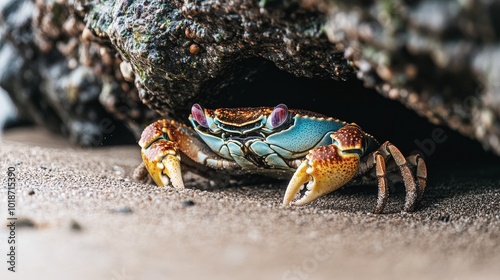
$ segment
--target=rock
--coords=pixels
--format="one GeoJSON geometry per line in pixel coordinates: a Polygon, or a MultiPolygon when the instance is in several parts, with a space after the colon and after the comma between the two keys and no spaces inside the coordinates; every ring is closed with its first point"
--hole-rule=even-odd
{"type": "Polygon", "coordinates": [[[143,127],[133,121],[141,121],[143,117],[149,120],[153,119],[153,114],[138,101],[137,92],[132,86],[123,86],[124,80],[114,76],[114,72],[118,67],[120,60],[103,61],[102,46],[82,41],[82,36],[85,26],[83,9],[81,5],[71,5],[64,1],[53,1],[5,0],[0,5],[0,56],[6,59],[0,59],[0,86],[6,90],[16,104],[20,115],[30,119],[34,122],[66,135],[74,142],[86,146],[95,146],[117,142],[132,142],[133,138],[129,131],[119,120],[123,120],[130,130],[138,134],[143,127]],[[143,114],[134,111],[141,107],[143,114]],[[113,140],[113,135],[122,139],[113,140]],[[127,99],[128,94],[135,97],[127,99]]]}
{"type": "Polygon", "coordinates": [[[63,128],[80,144],[93,144],[103,133],[101,120],[108,119],[112,125],[124,124],[137,138],[144,124],[159,116],[181,119],[187,115],[193,102],[201,102],[208,107],[231,106],[246,96],[265,103],[270,94],[286,97],[287,91],[251,91],[253,82],[266,76],[275,67],[299,77],[345,81],[356,77],[385,97],[397,100],[435,124],[444,124],[480,141],[485,148],[500,154],[500,89],[498,81],[500,74],[500,22],[493,16],[500,12],[500,4],[494,1],[452,1],[430,0],[402,1],[329,1],[319,0],[265,1],[221,0],[188,1],[130,0],[118,1],[104,0],[48,1],[6,0],[0,7],[0,30],[4,36],[0,44],[0,52],[10,58],[1,67],[0,85],[8,91],[22,112],[38,122],[63,128]]]}
{"type": "Polygon", "coordinates": [[[328,1],[302,1],[319,8],[327,15],[326,26],[328,37],[332,43],[346,46],[345,52],[347,57],[358,68],[357,75],[367,86],[374,87],[384,96],[399,101],[436,124],[444,124],[460,132],[481,142],[485,148],[500,154],[500,23],[495,17],[500,11],[500,3],[493,1],[446,1],[432,0],[410,1],[365,1],[363,5],[349,1],[328,1]]]}
{"type": "Polygon", "coordinates": [[[343,56],[343,52],[334,45],[329,43],[322,27],[325,18],[317,12],[301,10],[296,3],[273,9],[263,9],[257,1],[227,1],[222,6],[220,1],[204,1],[197,5],[191,2],[169,1],[141,1],[102,1],[95,7],[89,11],[87,23],[91,31],[103,40],[109,40],[131,66],[135,74],[135,81],[142,101],[163,116],[167,116],[174,108],[188,111],[193,101],[201,95],[208,105],[214,104],[213,100],[219,99],[220,85],[237,82],[248,77],[250,70],[255,66],[244,62],[248,59],[258,57],[272,62],[281,69],[299,76],[338,79],[346,79],[351,72],[351,68],[343,56]],[[243,71],[234,70],[242,67],[243,71]]]}

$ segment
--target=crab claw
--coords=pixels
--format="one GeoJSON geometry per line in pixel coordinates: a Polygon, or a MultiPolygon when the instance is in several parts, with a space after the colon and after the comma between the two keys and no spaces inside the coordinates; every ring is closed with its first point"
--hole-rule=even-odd
{"type": "Polygon", "coordinates": [[[156,184],[160,186],[171,185],[176,188],[183,189],[184,187],[180,165],[180,156],[178,144],[168,139],[169,123],[165,120],[160,120],[148,126],[143,132],[139,141],[139,145],[142,147],[141,152],[143,162],[150,175],[156,184]]]}
{"type": "Polygon", "coordinates": [[[149,173],[156,184],[160,186],[171,185],[176,188],[180,189],[184,188],[181,172],[180,158],[177,147],[174,142],[163,140],[155,142],[147,149],[142,149],[141,154],[146,167],[149,173]]]}
{"type": "Polygon", "coordinates": [[[357,153],[343,152],[334,144],[330,144],[332,145],[319,147],[309,152],[304,161],[300,164],[289,183],[283,201],[283,205],[304,205],[318,198],[336,190],[351,180],[356,174],[359,168],[360,158],[357,153]],[[303,190],[305,182],[307,190],[303,196],[299,200],[292,202],[297,196],[300,196],[300,191],[303,190]]]}

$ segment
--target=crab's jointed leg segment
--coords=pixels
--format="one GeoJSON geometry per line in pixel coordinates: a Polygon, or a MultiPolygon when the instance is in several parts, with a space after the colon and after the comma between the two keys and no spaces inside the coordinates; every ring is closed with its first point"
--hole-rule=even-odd
{"type": "Polygon", "coordinates": [[[356,124],[351,124],[345,126],[329,136],[332,138],[333,144],[316,148],[310,151],[306,158],[298,168],[290,181],[285,194],[283,202],[284,206],[290,204],[303,187],[304,184],[308,182],[307,189],[304,196],[297,201],[293,202],[294,205],[303,205],[312,201],[341,187],[351,180],[357,174],[360,163],[360,156],[363,152],[364,134],[360,128],[356,124]]]}
{"type": "Polygon", "coordinates": [[[378,190],[377,203],[373,213],[377,214],[382,213],[383,209],[384,209],[388,199],[389,194],[389,190],[387,178],[387,172],[385,159],[379,151],[375,151],[367,157],[365,161],[362,164],[358,173],[359,174],[364,174],[373,169],[375,174],[378,186],[378,190]]]}
{"type": "Polygon", "coordinates": [[[404,184],[406,190],[405,205],[402,211],[409,212],[413,211],[422,198],[426,184],[427,174],[426,166],[424,160],[418,155],[412,155],[405,158],[397,148],[389,142],[385,142],[378,150],[365,157],[359,169],[358,175],[369,174],[376,176],[378,183],[378,195],[377,204],[375,208],[374,213],[378,214],[382,212],[387,202],[389,192],[387,175],[398,174],[395,180],[393,175],[391,183],[400,182],[404,184]]]}
{"type": "Polygon", "coordinates": [[[422,200],[426,185],[427,175],[427,170],[426,165],[423,159],[418,155],[418,154],[407,157],[406,159],[410,165],[416,169],[415,174],[416,174],[417,190],[418,193],[417,202],[419,202],[422,200]]]}
{"type": "Polygon", "coordinates": [[[373,157],[375,161],[375,170],[377,178],[378,188],[377,204],[374,213],[377,214],[382,213],[383,209],[384,209],[388,199],[389,194],[388,181],[387,183],[385,161],[383,157],[379,152],[375,152],[373,157]]]}

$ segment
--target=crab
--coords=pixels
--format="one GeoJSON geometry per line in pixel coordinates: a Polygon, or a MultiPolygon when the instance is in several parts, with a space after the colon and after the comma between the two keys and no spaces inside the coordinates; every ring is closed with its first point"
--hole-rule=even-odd
{"type": "Polygon", "coordinates": [[[388,200],[389,185],[400,182],[404,184],[406,193],[403,212],[413,212],[421,200],[426,186],[427,172],[425,161],[417,154],[406,157],[391,142],[385,142],[381,145],[373,136],[364,132],[358,125],[304,110],[290,109],[283,104],[272,107],[207,109],[198,104],[193,104],[189,118],[191,127],[172,120],[158,120],[145,128],[139,141],[143,162],[136,171],[136,179],[143,179],[148,174],[157,185],[184,189],[184,184],[181,171],[181,160],[218,170],[225,170],[237,174],[246,173],[264,175],[289,180],[283,200],[283,205],[304,205],[338,189],[344,185],[359,184],[378,184],[378,193],[374,213],[382,213],[388,200]]]}

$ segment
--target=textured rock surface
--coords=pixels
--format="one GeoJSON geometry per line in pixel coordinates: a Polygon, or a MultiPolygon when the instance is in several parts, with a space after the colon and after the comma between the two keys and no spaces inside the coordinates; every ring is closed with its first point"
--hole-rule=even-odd
{"type": "Polygon", "coordinates": [[[108,53],[106,48],[90,42],[82,35],[85,25],[83,21],[83,5],[71,5],[63,1],[49,1],[7,0],[0,4],[0,86],[7,90],[19,109],[20,115],[30,119],[36,123],[44,125],[55,131],[61,132],[80,145],[96,145],[131,140],[130,132],[117,119],[124,120],[131,130],[140,131],[140,125],[135,125],[132,121],[144,118],[143,112],[150,115],[149,120],[155,114],[147,111],[137,98],[137,92],[132,85],[124,81],[117,65],[122,61],[108,53]],[[113,134],[121,136],[125,139],[113,139],[113,134]]]}
{"type": "MultiPolygon", "coordinates": [[[[18,103],[31,105],[28,114],[44,112],[43,117],[55,116],[72,134],[83,135],[68,119],[94,125],[106,113],[123,120],[137,135],[143,122],[155,117],[141,106],[136,96],[162,116],[185,117],[192,102],[204,102],[207,106],[230,105],[245,95],[251,94],[263,101],[268,93],[252,93],[245,89],[255,78],[264,75],[272,63],[284,71],[303,77],[343,80],[356,76],[368,87],[374,87],[384,96],[398,100],[435,123],[445,124],[480,141],[486,147],[500,154],[500,88],[497,81],[500,76],[500,22],[493,15],[500,13],[500,4],[495,1],[327,1],[319,0],[275,1],[166,1],[152,0],[102,1],[80,0],[37,1],[34,15],[19,9],[24,5],[33,6],[31,1],[10,1],[2,3],[0,18],[4,40],[0,44],[1,52],[14,53],[10,57],[21,57],[8,64],[14,66],[0,80],[2,87],[6,88],[18,103]],[[15,74],[31,72],[28,79],[15,74]],[[69,81],[75,81],[79,86],[68,86],[69,81]],[[27,87],[26,83],[42,85],[38,87],[27,87]],[[29,100],[18,96],[33,96],[29,100]]],[[[286,97],[286,92],[273,93],[286,97]]]]}
{"type": "Polygon", "coordinates": [[[152,108],[165,115],[170,108],[189,109],[193,102],[202,94],[209,104],[218,98],[217,84],[233,83],[247,77],[235,69],[246,67],[245,59],[259,57],[271,61],[281,69],[299,76],[331,78],[345,78],[351,70],[343,56],[343,52],[328,41],[323,28],[324,18],[318,12],[309,12],[291,4],[284,4],[272,9],[262,9],[257,1],[200,1],[196,2],[170,1],[101,1],[101,4],[90,11],[87,22],[90,29],[100,36],[111,41],[136,73],[136,84],[140,90],[140,98],[152,108]]]}
{"type": "Polygon", "coordinates": [[[327,14],[326,31],[331,42],[344,44],[346,57],[353,62],[357,69],[357,76],[369,86],[373,86],[385,96],[399,101],[423,115],[436,124],[444,124],[482,142],[485,148],[491,149],[500,155],[500,21],[497,16],[500,12],[500,1],[434,1],[430,0],[414,1],[362,1],[367,4],[349,1],[303,1],[311,2],[327,14]]]}

